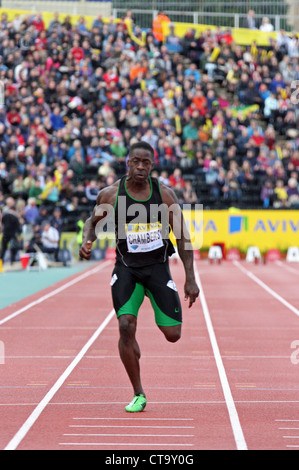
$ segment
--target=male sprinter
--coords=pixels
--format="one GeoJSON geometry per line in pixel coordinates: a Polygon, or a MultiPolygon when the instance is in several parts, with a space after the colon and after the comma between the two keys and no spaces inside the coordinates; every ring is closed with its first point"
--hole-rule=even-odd
{"type": "Polygon", "coordinates": [[[193,265],[193,253],[181,210],[174,192],[149,175],[153,167],[154,153],[152,147],[145,142],[139,142],[132,145],[129,151],[128,174],[110,186],[100,191],[93,213],[86,222],[83,231],[83,241],[80,251],[80,256],[85,259],[90,259],[92,242],[97,239],[96,227],[107,216],[107,210],[100,210],[108,205],[114,208],[116,244],[116,261],[111,280],[113,305],[119,322],[119,353],[132,385],[134,393],[133,401],[124,409],[129,412],[141,412],[145,408],[147,401],[141,382],[139,361],[140,357],[140,350],[135,336],[137,324],[137,314],[146,294],[149,298],[155,313],[155,321],[169,342],[177,342],[181,334],[182,312],[181,305],[177,290],[170,274],[168,257],[175,251],[168,237],[169,224],[173,230],[177,241],[178,253],[183,263],[185,272],[184,298],[189,300],[190,308],[200,293],[195,280],[193,265]]]}

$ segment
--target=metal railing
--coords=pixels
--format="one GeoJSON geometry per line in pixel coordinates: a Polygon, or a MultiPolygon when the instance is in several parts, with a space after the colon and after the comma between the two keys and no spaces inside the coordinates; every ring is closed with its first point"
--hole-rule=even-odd
{"type": "Polygon", "coordinates": [[[151,28],[153,20],[158,13],[159,9],[164,8],[166,13],[173,22],[179,22],[227,27],[241,27],[249,9],[254,9],[257,22],[261,23],[263,17],[267,16],[275,31],[282,29],[299,32],[299,0],[243,0],[223,2],[214,0],[210,2],[206,0],[149,0],[143,4],[139,1],[131,0],[52,0],[0,0],[2,8],[47,12],[58,11],[62,13],[96,16],[100,13],[107,17],[112,14],[115,18],[122,18],[129,8],[132,12],[136,24],[142,28],[151,28]]]}
{"type": "MultiPolygon", "coordinates": [[[[233,27],[238,28],[242,26],[247,14],[237,13],[231,13],[200,11],[187,12],[175,11],[167,11],[167,16],[174,22],[182,22],[186,23],[210,25],[224,27],[233,27]]],[[[282,29],[289,31],[297,30],[295,24],[299,24],[299,16],[287,15],[268,15],[267,16],[275,31],[282,29]]],[[[154,19],[158,13],[158,10],[147,11],[143,9],[131,9],[136,24],[142,28],[150,28],[154,19]]],[[[123,8],[113,8],[113,15],[116,19],[125,16],[127,10],[123,8]]],[[[261,14],[255,14],[257,21],[261,22],[265,15],[261,14]]]]}

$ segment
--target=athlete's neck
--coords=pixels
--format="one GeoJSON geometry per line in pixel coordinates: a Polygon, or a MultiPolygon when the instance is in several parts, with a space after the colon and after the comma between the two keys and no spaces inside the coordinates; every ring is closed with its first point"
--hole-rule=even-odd
{"type": "Polygon", "coordinates": [[[150,196],[151,190],[151,186],[149,177],[139,181],[128,175],[125,181],[126,188],[130,195],[133,197],[137,199],[145,199],[150,196]]]}

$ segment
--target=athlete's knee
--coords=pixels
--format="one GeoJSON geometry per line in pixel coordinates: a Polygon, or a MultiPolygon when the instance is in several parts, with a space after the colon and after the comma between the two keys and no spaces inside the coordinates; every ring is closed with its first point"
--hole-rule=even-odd
{"type": "Polygon", "coordinates": [[[178,341],[181,337],[181,329],[180,324],[179,326],[173,327],[159,327],[163,333],[167,341],[174,343],[178,341]]]}
{"type": "Polygon", "coordinates": [[[180,332],[172,332],[172,333],[165,335],[167,340],[168,341],[174,343],[178,341],[181,337],[181,336],[180,332]]]}
{"type": "Polygon", "coordinates": [[[121,315],[119,318],[119,327],[120,339],[124,342],[128,342],[132,341],[135,337],[136,327],[136,319],[134,316],[130,315],[121,315]]]}

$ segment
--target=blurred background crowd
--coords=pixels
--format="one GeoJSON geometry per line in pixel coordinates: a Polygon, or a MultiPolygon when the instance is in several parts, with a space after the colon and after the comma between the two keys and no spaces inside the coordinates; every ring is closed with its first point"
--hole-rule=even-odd
{"type": "MultiPolygon", "coordinates": [[[[141,31],[129,12],[120,22],[104,22],[100,15],[95,17],[91,28],[87,27],[83,16],[74,25],[69,17],[61,19],[57,13],[46,28],[41,14],[17,16],[9,23],[4,12],[0,18],[0,80],[3,96],[0,106],[0,207],[4,213],[15,211],[20,224],[39,225],[55,211],[52,222],[59,231],[77,230],[77,222],[83,213],[88,214],[93,207],[99,190],[115,181],[126,172],[126,162],[129,146],[137,140],[145,140],[155,149],[155,166],[153,174],[175,190],[180,203],[202,203],[206,209],[236,207],[245,208],[299,208],[298,180],[299,170],[298,124],[299,42],[296,34],[286,34],[283,30],[265,47],[259,47],[254,43],[247,47],[237,44],[230,30],[208,29],[198,35],[190,28],[182,39],[175,34],[175,26],[168,17],[170,35],[162,36],[159,20],[165,15],[162,11],[151,29],[141,31]],[[132,25],[133,37],[127,25],[132,25]]],[[[270,31],[266,18],[261,26],[270,31]]]]}

